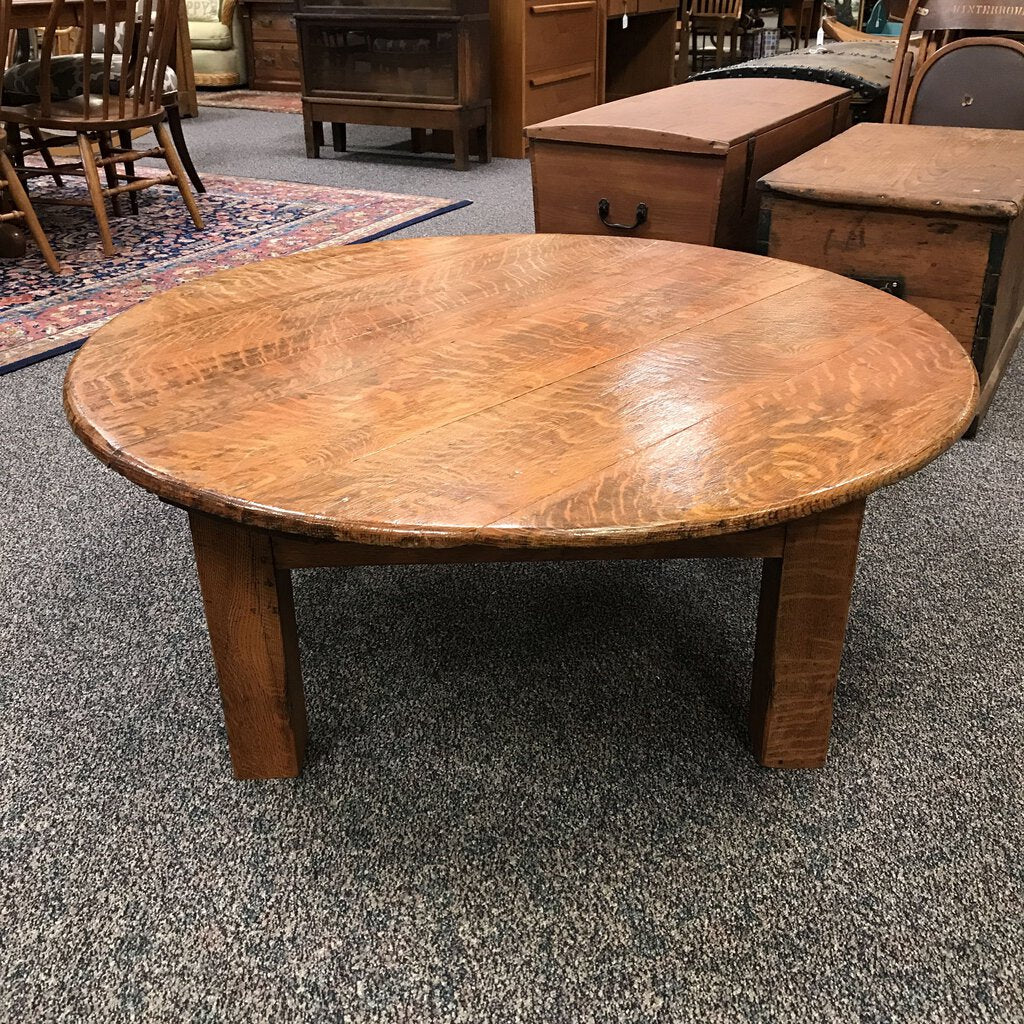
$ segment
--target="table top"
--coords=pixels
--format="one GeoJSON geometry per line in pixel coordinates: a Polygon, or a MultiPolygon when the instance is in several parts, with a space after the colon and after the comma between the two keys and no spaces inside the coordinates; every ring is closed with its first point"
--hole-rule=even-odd
{"type": "Polygon", "coordinates": [[[961,435],[973,413],[978,383],[971,362],[947,330],[909,304],[828,272],[747,254],[670,242],[564,235],[422,238],[319,250],[218,273],[162,294],[122,314],[96,333],[74,359],[65,381],[65,408],[74,430],[100,459],[150,491],[185,507],[279,531],[368,543],[443,547],[469,543],[517,547],[630,544],[733,532],[803,516],[859,498],[920,468],[961,435]]]}
{"type": "MultiPolygon", "coordinates": [[[[52,5],[50,0],[12,0],[10,29],[42,27],[46,24],[52,5]]],[[[79,13],[82,7],[81,0],[66,0],[66,8],[60,21],[63,26],[77,24],[79,13]]],[[[105,9],[106,0],[93,0],[100,9],[105,9]]],[[[126,6],[125,0],[114,0],[120,6],[126,6]]]]}
{"type": "Polygon", "coordinates": [[[753,137],[837,102],[851,93],[845,88],[812,82],[783,79],[735,78],[690,82],[617,100],[526,127],[528,138],[629,147],[672,152],[722,154],[753,137]]]}
{"type": "Polygon", "coordinates": [[[1024,207],[1024,133],[1018,131],[894,124],[860,123],[763,177],[758,186],[770,192],[825,202],[1006,219],[1016,218],[1024,207]]]}

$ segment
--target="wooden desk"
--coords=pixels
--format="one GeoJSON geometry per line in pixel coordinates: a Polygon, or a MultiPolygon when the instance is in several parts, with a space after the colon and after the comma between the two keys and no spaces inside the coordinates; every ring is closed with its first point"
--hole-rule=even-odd
{"type": "MultiPolygon", "coordinates": [[[[672,86],[675,80],[675,52],[677,36],[678,3],[667,0],[605,0],[606,8],[604,54],[604,102],[672,86]],[[622,28],[623,14],[627,15],[628,27],[622,28]]],[[[680,59],[687,59],[684,51],[680,59]]]]}
{"type": "Polygon", "coordinates": [[[491,70],[495,154],[505,157],[524,157],[528,146],[522,132],[525,126],[604,103],[612,99],[673,85],[675,63],[676,3],[666,0],[491,0],[491,70]],[[621,26],[623,12],[629,16],[628,29],[621,26]]]}
{"type": "Polygon", "coordinates": [[[865,496],[918,470],[956,440],[972,417],[978,384],[971,362],[948,332],[913,306],[833,274],[751,255],[669,242],[564,235],[421,238],[303,253],[218,274],[151,298],[100,329],[75,357],[65,381],[65,407],[75,432],[99,459],[147,490],[188,511],[235,773],[240,779],[295,776],[301,768],[307,728],[290,574],[298,567],[726,556],[764,560],[749,719],[754,755],[767,766],[814,767],[825,761],[865,496]]]}

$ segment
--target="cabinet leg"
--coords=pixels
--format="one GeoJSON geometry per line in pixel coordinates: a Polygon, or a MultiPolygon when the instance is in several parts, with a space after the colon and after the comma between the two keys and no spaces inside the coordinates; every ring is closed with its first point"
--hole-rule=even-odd
{"type": "Polygon", "coordinates": [[[347,144],[347,127],[345,123],[332,123],[331,127],[333,151],[337,152],[346,152],[347,144]]]}
{"type": "Polygon", "coordinates": [[[469,167],[470,129],[460,122],[453,130],[454,168],[459,171],[467,171],[469,167]]]}
{"type": "Polygon", "coordinates": [[[322,124],[318,122],[314,122],[304,115],[303,119],[305,140],[306,157],[312,159],[319,158],[320,154],[320,148],[323,144],[323,139],[322,124]]]}
{"type": "Polygon", "coordinates": [[[480,164],[486,164],[490,162],[492,158],[492,143],[491,120],[490,113],[488,113],[487,118],[484,124],[476,129],[477,135],[478,159],[480,164]]]}
{"type": "Polygon", "coordinates": [[[426,150],[426,129],[418,128],[411,128],[411,151],[416,154],[423,154],[426,150]]]}
{"type": "Polygon", "coordinates": [[[306,720],[291,586],[290,571],[276,566],[269,533],[198,513],[191,513],[190,522],[201,590],[220,687],[234,775],[240,779],[295,777],[300,773],[306,739],[306,720]]]}
{"type": "Polygon", "coordinates": [[[783,557],[764,561],[758,621],[750,715],[750,732],[755,757],[767,767],[816,768],[825,763],[831,727],[833,700],[841,660],[854,575],[864,502],[860,501],[788,524],[783,557]]]}

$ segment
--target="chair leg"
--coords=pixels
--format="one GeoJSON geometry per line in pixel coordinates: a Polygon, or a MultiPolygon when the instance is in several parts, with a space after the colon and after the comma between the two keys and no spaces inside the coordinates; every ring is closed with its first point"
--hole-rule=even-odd
{"type": "MultiPolygon", "coordinates": [[[[120,183],[115,163],[105,163],[103,167],[108,189],[116,189],[120,183]]],[[[106,132],[98,132],[97,136],[101,157],[106,158],[112,155],[113,149],[110,134],[106,132]]],[[[122,216],[122,208],[119,194],[112,194],[110,198],[113,215],[118,218],[122,216]]]]}
{"type": "Polygon", "coordinates": [[[0,149],[0,180],[6,181],[8,190],[15,207],[21,212],[31,234],[51,271],[57,274],[61,273],[61,268],[44,233],[32,206],[29,197],[6,154],[0,149]]]}
{"type": "Polygon", "coordinates": [[[165,160],[173,176],[196,228],[201,230],[204,226],[202,215],[188,185],[187,176],[166,124],[161,122],[154,126],[158,142],[162,149],[165,160]]]}
{"type": "Polygon", "coordinates": [[[724,24],[720,23],[717,30],[716,43],[716,53],[715,64],[716,68],[722,67],[724,63],[725,51],[724,53],[725,31],[724,24]]]}
{"type": "Polygon", "coordinates": [[[105,199],[93,150],[87,135],[79,134],[77,138],[81,160],[100,234],[103,251],[106,256],[115,256],[115,249],[109,226],[105,205],[105,199]]]}
{"type": "Polygon", "coordinates": [[[206,193],[206,188],[194,166],[188,149],[182,127],[179,107],[176,103],[165,105],[168,126],[178,155],[189,179],[198,193],[202,194],[206,193]]]}
{"type": "Polygon", "coordinates": [[[35,145],[40,153],[45,165],[51,170],[51,175],[57,187],[62,189],[63,185],[63,178],[56,170],[56,163],[45,142],[38,128],[29,128],[29,133],[35,145]]]}
{"type": "MultiPolygon", "coordinates": [[[[133,150],[133,141],[130,129],[118,129],[118,145],[121,150],[128,151],[133,150]]],[[[131,213],[137,216],[139,209],[137,191],[127,193],[131,213]]],[[[135,161],[124,160],[125,178],[130,182],[135,176],[135,161]]]]}
{"type": "Polygon", "coordinates": [[[14,157],[14,165],[17,167],[24,167],[24,150],[23,141],[21,135],[21,126],[15,123],[6,123],[6,128],[7,144],[14,157]]]}

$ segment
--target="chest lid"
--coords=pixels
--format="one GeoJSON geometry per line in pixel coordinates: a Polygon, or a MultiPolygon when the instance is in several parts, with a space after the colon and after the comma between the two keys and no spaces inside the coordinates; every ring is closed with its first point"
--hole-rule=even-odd
{"type": "Polygon", "coordinates": [[[630,97],[556,118],[525,128],[527,138],[669,152],[721,154],[755,136],[850,96],[849,90],[824,84],[782,79],[735,79],[692,82],[630,97]]]}
{"type": "Polygon", "coordinates": [[[1016,218],[1024,208],[1024,131],[942,127],[933,126],[862,123],[763,176],[757,184],[762,191],[825,203],[1008,219],[1016,218]]]}

